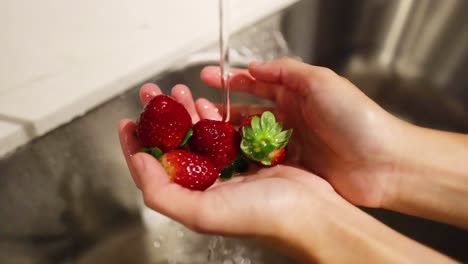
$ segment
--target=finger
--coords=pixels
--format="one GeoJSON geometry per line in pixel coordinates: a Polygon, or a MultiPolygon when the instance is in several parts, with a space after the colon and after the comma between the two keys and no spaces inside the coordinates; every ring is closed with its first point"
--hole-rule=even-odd
{"type": "Polygon", "coordinates": [[[258,173],[264,169],[263,167],[255,165],[252,165],[247,172],[241,173],[237,175],[235,175],[230,179],[226,181],[219,181],[217,182],[212,186],[208,189],[210,191],[216,189],[228,187],[227,185],[231,185],[235,184],[246,183],[251,181],[258,180],[264,178],[265,178],[269,175],[260,174],[258,173]]]}
{"type": "Polygon", "coordinates": [[[131,161],[139,178],[140,178],[145,205],[150,208],[179,222],[189,227],[198,231],[203,231],[204,225],[199,223],[205,220],[215,217],[214,215],[202,217],[202,211],[211,211],[202,209],[207,206],[207,192],[194,191],[184,188],[177,184],[170,181],[169,177],[160,163],[153,157],[145,153],[138,153],[132,157],[131,161]]]}
{"type": "Polygon", "coordinates": [[[299,94],[304,96],[308,94],[312,89],[324,86],[329,80],[334,79],[339,76],[334,73],[334,72],[327,68],[309,65],[289,58],[285,58],[273,61],[262,63],[256,62],[251,63],[248,68],[249,73],[258,81],[269,83],[284,85],[286,87],[291,89],[299,94]]]}
{"type": "Polygon", "coordinates": [[[138,140],[135,138],[134,133],[136,130],[136,126],[134,122],[128,119],[119,121],[119,136],[121,147],[132,177],[137,187],[140,188],[141,186],[139,179],[138,179],[133,166],[132,166],[130,161],[131,157],[141,149],[141,146],[138,140]]]}
{"type": "Polygon", "coordinates": [[[152,209],[169,217],[181,223],[195,231],[205,233],[214,233],[228,235],[241,235],[258,233],[258,229],[250,225],[244,206],[233,206],[228,197],[232,188],[236,183],[228,184],[224,185],[227,188],[221,188],[223,185],[204,191],[192,191],[170,181],[168,176],[159,162],[147,153],[138,153],[132,157],[132,162],[141,181],[145,205],[152,209]]]}
{"type": "MultiPolygon", "coordinates": [[[[266,111],[270,111],[274,113],[277,118],[278,118],[277,112],[275,108],[273,107],[266,106],[262,105],[250,104],[232,104],[230,110],[231,111],[230,116],[230,122],[235,125],[240,125],[243,120],[250,115],[261,114],[266,111]]],[[[216,107],[221,107],[217,104],[215,104],[216,107]]]]}
{"type": "Polygon", "coordinates": [[[140,95],[140,100],[143,106],[147,106],[145,105],[153,98],[158,95],[162,94],[162,93],[159,87],[155,84],[151,83],[146,83],[148,84],[145,84],[141,87],[139,95],[140,95]]]}
{"type": "MultiPolygon", "coordinates": [[[[251,94],[269,100],[275,101],[278,95],[285,88],[280,85],[259,81],[252,77],[247,70],[233,69],[231,71],[232,75],[230,78],[230,89],[251,94]]],[[[203,82],[204,82],[208,85],[219,89],[221,85],[220,80],[220,71],[219,67],[207,66],[201,72],[200,76],[203,82]]]]}
{"type": "Polygon", "coordinates": [[[187,110],[192,118],[192,123],[195,124],[200,118],[195,107],[195,105],[191,92],[187,86],[186,85],[178,84],[172,88],[171,94],[174,99],[184,105],[187,110]]]}
{"type": "Polygon", "coordinates": [[[208,100],[204,98],[201,98],[196,100],[195,105],[201,119],[221,120],[222,118],[219,112],[219,108],[218,108],[212,103],[208,100]]]}
{"type": "MultiPolygon", "coordinates": [[[[218,89],[221,85],[221,72],[219,66],[205,66],[200,73],[200,77],[202,81],[209,85],[213,87],[218,87],[218,89]]],[[[247,69],[243,69],[231,68],[230,71],[231,76],[243,75],[252,79],[254,78],[248,73],[247,69]]]]}

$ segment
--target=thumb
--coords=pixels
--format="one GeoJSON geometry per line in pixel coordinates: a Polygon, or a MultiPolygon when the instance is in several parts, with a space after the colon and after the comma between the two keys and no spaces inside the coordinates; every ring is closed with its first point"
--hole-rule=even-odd
{"type": "Polygon", "coordinates": [[[131,162],[135,172],[140,182],[144,200],[146,206],[184,224],[189,225],[190,219],[196,212],[193,211],[199,206],[200,192],[192,192],[170,181],[169,177],[163,167],[155,158],[148,154],[144,153],[137,153],[132,157],[131,162]]]}

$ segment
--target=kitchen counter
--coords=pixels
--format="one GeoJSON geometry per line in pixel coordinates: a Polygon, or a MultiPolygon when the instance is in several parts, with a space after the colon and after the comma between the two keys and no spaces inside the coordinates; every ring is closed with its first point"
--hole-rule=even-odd
{"type": "MultiPolygon", "coordinates": [[[[135,2],[128,0],[112,1],[108,0],[98,1],[68,1],[50,0],[35,2],[23,0],[0,2],[0,33],[2,39],[0,69],[0,157],[39,136],[85,113],[91,109],[137,84],[173,66],[197,50],[216,43],[218,39],[218,0],[195,1],[181,0],[170,1],[148,0],[135,2]]],[[[236,31],[295,2],[295,0],[238,0],[230,2],[229,14],[231,31],[236,31]]]]}

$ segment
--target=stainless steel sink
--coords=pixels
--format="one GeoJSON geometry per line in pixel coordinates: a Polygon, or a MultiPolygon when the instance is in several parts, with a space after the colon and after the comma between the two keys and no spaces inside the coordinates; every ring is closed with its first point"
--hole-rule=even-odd
{"type": "MultiPolygon", "coordinates": [[[[142,206],[139,193],[131,181],[124,161],[121,155],[116,132],[117,121],[125,117],[136,118],[141,108],[138,99],[138,86],[98,107],[94,110],[53,131],[0,160],[0,263],[206,263],[211,259],[229,259],[234,263],[294,263],[254,240],[226,238],[196,234],[142,206]]],[[[351,80],[386,109],[411,122],[430,127],[468,133],[468,78],[465,70],[468,65],[468,28],[464,27],[468,20],[464,15],[468,2],[463,0],[440,1],[436,0],[304,0],[290,8],[236,34],[233,40],[235,64],[242,66],[251,59],[268,59],[285,55],[297,55],[307,62],[330,67],[351,80]]],[[[383,210],[362,208],[398,231],[462,261],[468,261],[468,232],[445,225],[383,210]]],[[[199,72],[204,65],[217,62],[217,55],[210,47],[187,59],[185,64],[157,76],[150,80],[159,84],[166,92],[178,82],[190,86],[195,96],[218,100],[218,92],[203,85],[198,78],[199,72]]],[[[249,96],[234,93],[232,101],[266,103],[249,96]]]]}
{"type": "Polygon", "coordinates": [[[466,71],[468,64],[468,18],[465,14],[468,9],[468,1],[460,0],[439,1],[435,0],[352,0],[344,2],[337,0],[328,1],[303,1],[288,13],[284,23],[286,39],[293,51],[307,62],[332,68],[352,81],[385,108],[410,121],[425,126],[468,133],[468,75],[466,71]],[[304,22],[304,16],[309,18],[304,22]]]}

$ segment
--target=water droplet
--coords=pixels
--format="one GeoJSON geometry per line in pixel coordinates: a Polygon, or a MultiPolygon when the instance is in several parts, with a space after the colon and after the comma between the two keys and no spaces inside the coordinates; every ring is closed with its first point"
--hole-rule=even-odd
{"type": "Polygon", "coordinates": [[[208,247],[210,249],[215,249],[217,247],[218,241],[217,237],[216,237],[210,241],[208,247]]]}
{"type": "Polygon", "coordinates": [[[222,253],[225,255],[230,255],[232,252],[233,251],[229,249],[226,249],[222,250],[222,253]]]}
{"type": "Polygon", "coordinates": [[[244,264],[244,258],[241,256],[235,256],[234,258],[234,262],[237,264],[244,264]]]}
{"type": "Polygon", "coordinates": [[[244,254],[246,250],[246,247],[241,245],[235,245],[234,252],[235,250],[235,255],[238,255],[239,256],[244,254]]]}
{"type": "Polygon", "coordinates": [[[153,247],[156,248],[160,248],[161,244],[161,242],[157,240],[153,242],[153,247]]]}
{"type": "Polygon", "coordinates": [[[184,232],[182,230],[178,230],[177,229],[176,234],[178,238],[182,238],[184,236],[184,232]]]}

